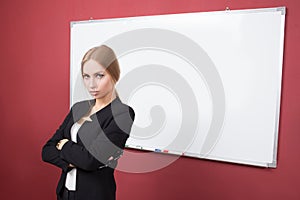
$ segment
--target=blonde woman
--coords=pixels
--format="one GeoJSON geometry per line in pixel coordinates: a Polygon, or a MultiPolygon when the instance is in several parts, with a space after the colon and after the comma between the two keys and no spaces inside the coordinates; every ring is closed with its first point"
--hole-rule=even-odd
{"type": "Polygon", "coordinates": [[[114,169],[117,164],[117,160],[122,152],[131,129],[135,115],[133,109],[127,105],[122,103],[115,89],[115,84],[119,80],[120,70],[116,56],[112,49],[105,45],[102,45],[91,49],[84,55],[81,65],[81,71],[84,84],[89,93],[93,96],[93,99],[79,102],[73,105],[68,115],[52,137],[47,141],[42,150],[42,157],[43,161],[50,163],[62,169],[62,173],[57,188],[56,192],[58,200],[115,200],[116,186],[114,175],[114,169]]]}

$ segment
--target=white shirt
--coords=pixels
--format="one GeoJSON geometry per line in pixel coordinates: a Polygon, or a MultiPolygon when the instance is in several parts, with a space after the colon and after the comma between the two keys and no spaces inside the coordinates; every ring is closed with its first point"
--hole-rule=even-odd
{"type": "MultiPolygon", "coordinates": [[[[76,180],[77,170],[78,169],[74,168],[68,172],[67,175],[65,185],[66,188],[71,191],[75,191],[76,189],[76,180]]],[[[71,128],[71,140],[76,143],[77,143],[77,135],[78,131],[82,124],[80,124],[76,122],[76,124],[75,122],[71,128]]]]}

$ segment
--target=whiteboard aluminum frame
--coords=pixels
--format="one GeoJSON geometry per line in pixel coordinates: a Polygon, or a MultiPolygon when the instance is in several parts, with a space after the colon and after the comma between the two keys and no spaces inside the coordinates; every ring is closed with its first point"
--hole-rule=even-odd
{"type": "Polygon", "coordinates": [[[215,11],[203,12],[199,12],[179,13],[169,14],[151,15],[141,16],[127,17],[113,18],[97,19],[93,19],[76,21],[72,21],[71,20],[70,25],[71,30],[73,26],[77,24],[92,23],[97,22],[103,22],[103,23],[107,22],[116,21],[130,21],[138,19],[142,19],[146,20],[150,18],[150,19],[154,17],[160,17],[176,15],[191,15],[195,14],[199,15],[200,14],[204,16],[206,15],[210,15],[214,14],[215,15],[227,13],[230,14],[236,14],[245,13],[243,14],[251,13],[272,12],[281,11],[281,14],[284,15],[286,14],[286,8],[284,5],[283,7],[265,8],[250,9],[234,10],[215,11]]]}

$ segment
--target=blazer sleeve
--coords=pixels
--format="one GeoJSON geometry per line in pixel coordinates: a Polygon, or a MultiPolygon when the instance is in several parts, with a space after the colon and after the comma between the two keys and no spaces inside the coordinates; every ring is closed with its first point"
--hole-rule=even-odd
{"type": "Polygon", "coordinates": [[[69,163],[73,164],[76,168],[79,168],[88,171],[94,171],[98,169],[99,167],[104,166],[104,164],[93,157],[85,147],[72,141],[68,141],[68,142],[64,144],[60,154],[61,159],[65,160],[69,163]]]}
{"type": "Polygon", "coordinates": [[[49,139],[43,147],[42,150],[42,160],[49,163],[54,165],[60,168],[64,171],[68,171],[68,167],[69,163],[64,160],[60,157],[61,152],[56,148],[57,143],[62,139],[64,139],[63,132],[67,125],[69,121],[72,117],[72,112],[70,109],[70,111],[66,117],[65,118],[63,122],[56,131],[54,135],[49,139]]]}
{"type": "Polygon", "coordinates": [[[108,126],[104,131],[105,135],[101,134],[94,140],[90,147],[85,147],[71,141],[68,141],[63,147],[60,154],[61,158],[74,165],[79,168],[89,171],[93,171],[106,164],[108,160],[111,156],[117,156],[116,153],[123,149],[124,149],[126,141],[129,136],[130,131],[133,123],[134,117],[134,111],[130,108],[130,117],[128,117],[128,112],[117,115],[114,120],[112,120],[108,126]],[[118,122],[122,123],[121,126],[118,122]]]}

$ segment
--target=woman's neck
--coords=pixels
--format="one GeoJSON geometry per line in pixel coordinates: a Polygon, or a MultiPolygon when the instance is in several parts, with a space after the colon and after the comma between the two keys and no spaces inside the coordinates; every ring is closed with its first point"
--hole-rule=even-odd
{"type": "Polygon", "coordinates": [[[95,110],[99,110],[101,109],[110,103],[115,99],[117,95],[116,96],[116,92],[111,92],[113,93],[109,94],[102,98],[96,99],[94,107],[95,110]]]}

